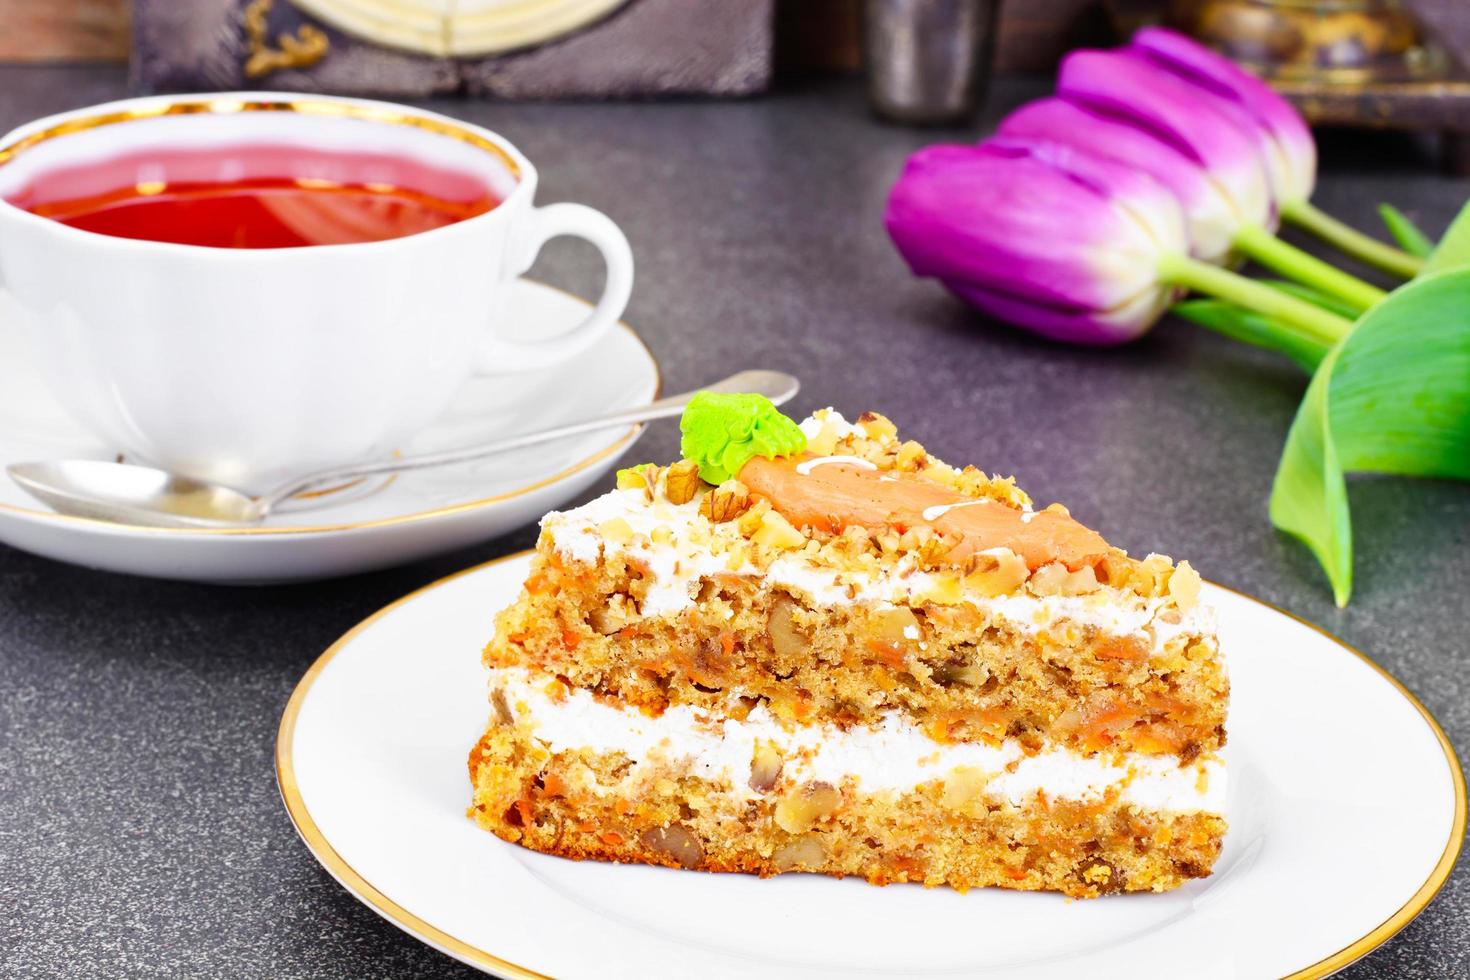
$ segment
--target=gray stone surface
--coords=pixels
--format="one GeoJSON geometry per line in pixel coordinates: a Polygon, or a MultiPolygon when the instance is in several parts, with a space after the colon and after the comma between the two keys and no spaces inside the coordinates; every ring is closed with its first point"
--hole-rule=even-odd
{"type": "MultiPolygon", "coordinates": [[[[888,129],[869,120],[854,83],[790,87],[758,102],[580,106],[437,104],[508,134],[542,165],[544,201],[580,200],[605,210],[626,228],[640,261],[630,316],[660,358],[671,390],[699,383],[741,363],[795,370],[807,384],[794,409],[879,407],[941,455],[1019,476],[1039,501],[1059,499],[1126,549],[1186,555],[1207,575],[1292,610],[1355,643],[1404,681],[1443,723],[1462,757],[1470,754],[1465,589],[1470,580],[1470,487],[1449,482],[1359,478],[1350,485],[1359,555],[1357,593],[1349,610],[1336,610],[1313,560],[1268,526],[1265,501],[1280,447],[1305,382],[1287,363],[1178,323],[1164,323],[1140,344],[1117,351],[1060,348],[984,324],[933,286],[909,278],[879,225],[883,197],[905,154],[927,141],[966,134],[888,129]]],[[[468,976],[470,971],[399,933],[338,888],[296,840],[273,785],[272,752],[279,712],[314,656],[351,625],[397,596],[461,567],[532,544],[530,529],[435,560],[379,574],[293,588],[229,589],[154,582],[85,571],[0,548],[0,974],[8,977],[227,976],[242,978],[468,976]]],[[[1366,225],[1378,200],[1393,199],[1438,232],[1470,185],[1438,176],[1424,147],[1407,138],[1375,134],[1327,137],[1320,205],[1366,225]]],[[[1470,874],[1463,861],[1438,899],[1397,937],[1347,972],[1352,977],[1465,977],[1470,956],[1470,874]]],[[[0,129],[45,113],[119,96],[125,79],[112,69],[0,69],[0,129]]],[[[585,290],[597,279],[591,251],[560,244],[533,274],[585,290]]],[[[633,451],[638,458],[670,459],[678,441],[665,423],[633,451]]],[[[1034,82],[1004,81],[992,95],[993,112],[1039,90],[1034,82]]]]}

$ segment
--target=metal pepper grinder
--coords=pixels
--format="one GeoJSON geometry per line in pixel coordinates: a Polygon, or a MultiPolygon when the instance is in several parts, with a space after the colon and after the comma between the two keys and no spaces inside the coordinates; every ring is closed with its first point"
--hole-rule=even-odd
{"type": "Polygon", "coordinates": [[[877,115],[896,122],[918,125],[965,122],[977,112],[990,69],[998,0],[864,0],[862,34],[870,103],[877,115]]]}

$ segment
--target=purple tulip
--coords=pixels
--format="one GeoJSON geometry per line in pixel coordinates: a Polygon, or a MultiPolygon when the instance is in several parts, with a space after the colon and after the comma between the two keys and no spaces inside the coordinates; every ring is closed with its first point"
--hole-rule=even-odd
{"type": "Polygon", "coordinates": [[[1206,261],[1223,264],[1232,249],[1236,233],[1246,219],[1222,191],[1219,185],[1196,161],[1176,147],[1127,122],[1053,96],[1024,105],[1002,121],[997,131],[1000,136],[1055,142],[1105,156],[1145,172],[1171,190],[1183,208],[1191,254],[1206,261]]]}
{"type": "Polygon", "coordinates": [[[939,145],[911,155],[888,200],[884,224],[915,275],[937,278],[956,295],[988,314],[1044,336],[1080,344],[1111,345],[1134,339],[1155,323],[1184,287],[1226,299],[1286,324],[1328,347],[1351,326],[1346,320],[1302,300],[1187,255],[1184,217],[1170,189],[1134,166],[1054,142],[1000,136],[977,146],[939,145]]]}
{"type": "Polygon", "coordinates": [[[1241,113],[1268,136],[1271,143],[1269,161],[1281,200],[1307,200],[1311,195],[1315,182],[1317,162],[1316,148],[1310,129],[1294,107],[1266,83],[1243,69],[1230,59],[1177,32],[1163,28],[1149,27],[1134,34],[1130,48],[1140,56],[1210,93],[1220,104],[1236,106],[1241,113]]]}
{"type": "Polygon", "coordinates": [[[1192,84],[1139,56],[1123,51],[1079,50],[1064,58],[1058,78],[1058,94],[1066,99],[1149,132],[1204,169],[1224,189],[1244,223],[1274,228],[1275,210],[1272,189],[1256,133],[1243,129],[1236,118],[1200,95],[1192,84]]]}
{"type": "Polygon", "coordinates": [[[913,154],[891,194],[884,219],[889,232],[915,274],[937,278],[958,296],[991,315],[1056,339],[1087,344],[1116,344],[1135,338],[1154,323],[1175,298],[1175,288],[1160,282],[1157,272],[1163,256],[1181,254],[1187,249],[1182,214],[1169,189],[1135,168],[1054,143],[999,138],[977,146],[936,145],[913,154]]]}

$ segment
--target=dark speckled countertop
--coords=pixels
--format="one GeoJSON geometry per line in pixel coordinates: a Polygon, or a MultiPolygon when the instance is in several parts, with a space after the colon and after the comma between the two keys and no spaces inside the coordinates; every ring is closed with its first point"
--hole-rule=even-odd
{"type": "MultiPolygon", "coordinates": [[[[542,167],[541,201],[580,200],[606,211],[628,231],[640,268],[629,317],[661,360],[670,391],[693,386],[736,364],[760,364],[799,372],[806,385],[793,410],[879,408],[941,456],[1018,476],[1040,502],[1058,499],[1129,552],[1186,556],[1206,575],[1294,611],[1361,648],[1401,679],[1442,723],[1462,758],[1470,754],[1470,644],[1464,592],[1470,585],[1470,485],[1425,480],[1359,479],[1350,485],[1359,565],[1353,605],[1339,612],[1307,551],[1270,529],[1265,505],[1280,446],[1306,382],[1287,362],[1172,321],[1123,351],[1070,350],[983,325],[934,285],[909,279],[880,227],[881,202],[905,155],[925,142],[966,134],[887,129],[867,117],[857,84],[832,81],[741,103],[502,106],[452,102],[433,106],[504,132],[542,167]]],[[[156,582],[77,569],[0,547],[0,976],[14,977],[227,976],[237,978],[471,976],[471,971],[399,932],[340,889],[298,841],[276,793],[272,755],[280,711],[305,668],[342,632],[395,597],[455,570],[533,544],[532,529],[398,570],[303,586],[245,589],[156,582]]],[[[1379,200],[1394,200],[1437,233],[1470,191],[1470,182],[1439,176],[1425,147],[1405,136],[1329,134],[1318,204],[1367,228],[1379,200]]],[[[1470,869],[1463,858],[1439,897],[1406,930],[1343,974],[1352,977],[1470,977],[1470,869]]],[[[0,68],[0,132],[38,116],[124,95],[120,69],[0,68]]],[[[532,275],[583,290],[596,282],[591,248],[556,245],[532,275]]],[[[991,97],[992,116],[1041,89],[1044,81],[1005,80],[991,97]]],[[[677,433],[664,422],[634,452],[640,458],[674,457],[677,433]]]]}

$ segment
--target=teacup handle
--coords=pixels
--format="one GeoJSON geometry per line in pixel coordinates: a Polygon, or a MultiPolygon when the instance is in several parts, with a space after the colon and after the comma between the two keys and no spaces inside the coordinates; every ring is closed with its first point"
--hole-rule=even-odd
{"type": "Polygon", "coordinates": [[[633,279],[633,259],[630,246],[623,232],[611,219],[595,209],[575,203],[559,203],[532,209],[518,251],[523,260],[514,271],[517,275],[528,269],[545,243],[550,239],[564,235],[584,238],[602,253],[606,267],[606,280],[602,294],[592,311],[572,330],[556,337],[538,341],[513,341],[488,335],[480,348],[477,367],[481,373],[496,374],[541,369],[562,361],[588,348],[622,317],[630,296],[633,279]]]}

